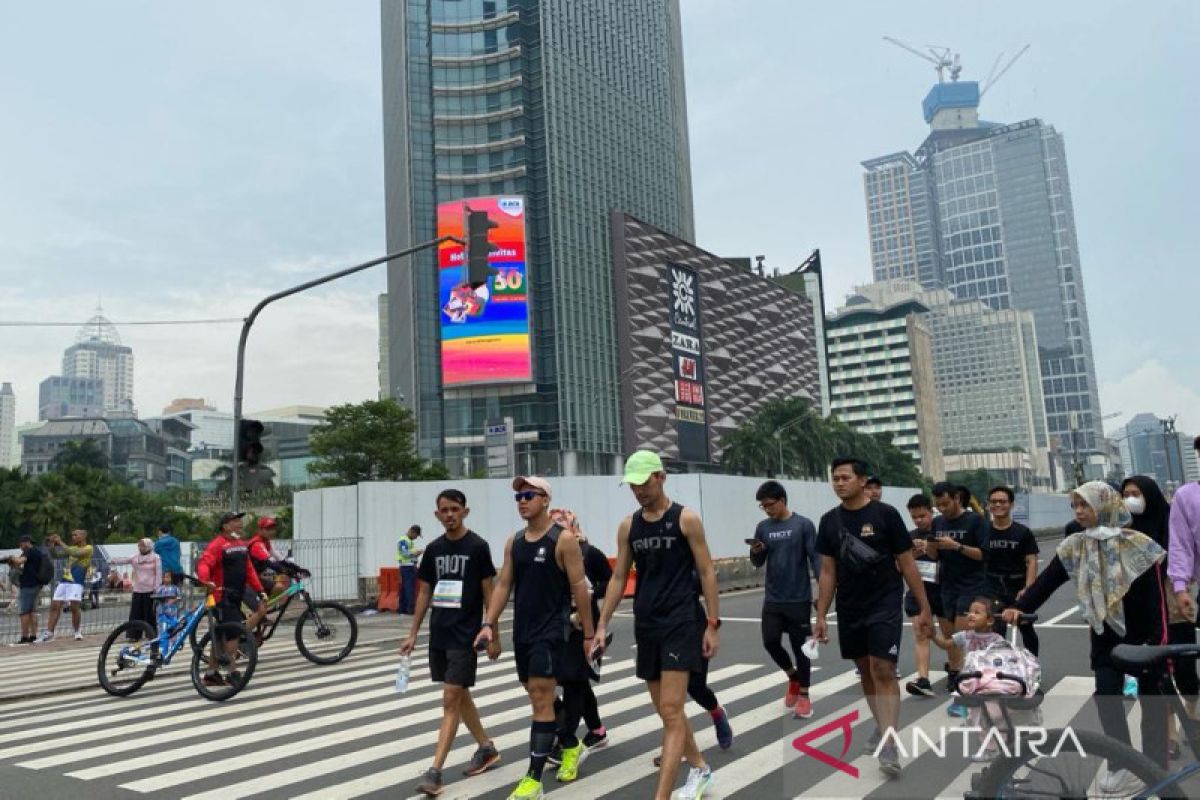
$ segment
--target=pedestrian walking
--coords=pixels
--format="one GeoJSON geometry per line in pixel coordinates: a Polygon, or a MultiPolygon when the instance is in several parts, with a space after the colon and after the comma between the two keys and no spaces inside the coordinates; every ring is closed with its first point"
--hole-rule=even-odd
{"type": "Polygon", "coordinates": [[[903,583],[915,594],[919,608],[916,623],[920,632],[930,636],[932,621],[923,583],[912,554],[912,542],[898,511],[889,505],[869,499],[866,490],[867,467],[860,459],[839,457],[832,462],[831,482],[841,504],[822,516],[818,527],[817,550],[822,557],[814,634],[818,641],[828,641],[827,615],[836,595],[839,646],[842,658],[854,661],[859,671],[861,686],[877,727],[866,748],[877,756],[881,772],[890,779],[898,776],[902,770],[895,742],[883,742],[883,733],[896,730],[899,722],[900,693],[895,671],[903,629],[903,583]]]}
{"type": "Polygon", "coordinates": [[[820,557],[816,550],[816,530],[811,520],[789,510],[786,489],[778,481],[767,481],[758,488],[755,499],[768,518],[757,524],[750,547],[750,560],[756,569],[766,566],[764,601],[761,613],[761,633],[764,649],[785,674],[788,682],[784,700],[785,707],[792,708],[795,718],[812,718],[813,712],[809,689],[811,681],[811,660],[801,651],[805,641],[811,634],[812,582],[820,577],[820,557]],[[790,655],[781,641],[785,632],[793,651],[790,655]]]}
{"type": "Polygon", "coordinates": [[[876,475],[872,475],[867,478],[866,485],[866,492],[868,497],[873,501],[882,502],[883,488],[883,484],[881,478],[876,475]]]}
{"type": "MultiPolygon", "coordinates": [[[[570,628],[562,668],[557,678],[562,691],[561,707],[556,706],[559,730],[559,741],[547,762],[558,767],[556,778],[561,782],[568,783],[577,779],[582,761],[590,752],[607,744],[607,731],[601,718],[592,683],[600,680],[584,650],[582,616],[575,608],[570,617],[570,628]],[[566,743],[577,739],[576,734],[580,721],[586,722],[586,733],[582,740],[582,748],[576,747],[574,753],[566,743]]],[[[590,544],[574,512],[558,507],[549,512],[552,520],[565,530],[575,535],[580,546],[593,621],[599,618],[599,600],[604,594],[613,573],[604,552],[590,544]]]]}
{"type": "Polygon", "coordinates": [[[400,596],[398,610],[399,614],[413,615],[417,588],[417,563],[423,551],[417,545],[417,539],[422,536],[420,525],[412,525],[403,537],[399,539],[397,549],[397,558],[399,566],[401,579],[400,596]]]}
{"type": "MultiPolygon", "coordinates": [[[[109,558],[110,564],[132,566],[132,591],[129,621],[144,621],[152,630],[156,629],[155,594],[162,584],[163,571],[161,558],[154,550],[154,541],[148,538],[141,538],[138,543],[138,554],[134,556],[109,558]]],[[[130,641],[139,638],[134,631],[130,631],[130,641]]]]}
{"type": "MultiPolygon", "coordinates": [[[[1111,652],[1117,644],[1160,645],[1166,642],[1165,604],[1161,574],[1166,552],[1147,535],[1126,527],[1132,519],[1119,492],[1104,482],[1092,481],[1079,486],[1071,495],[1072,507],[1082,530],[1061,541],[1052,560],[1012,608],[1003,612],[1007,623],[1016,624],[1020,613],[1035,613],[1063,583],[1073,582],[1082,616],[1090,629],[1091,665],[1095,678],[1095,698],[1104,735],[1130,745],[1130,737],[1122,696],[1124,673],[1112,663],[1111,652]]],[[[1167,709],[1160,695],[1165,691],[1165,666],[1154,665],[1137,676],[1139,701],[1142,705],[1141,750],[1164,769],[1168,763],[1167,709]]],[[[1098,789],[1105,794],[1117,793],[1133,779],[1126,770],[1109,770],[1101,773],[1098,789]]]]}
{"type": "MultiPolygon", "coordinates": [[[[501,757],[483,726],[470,691],[476,681],[478,654],[472,645],[483,624],[485,602],[492,595],[495,570],[488,543],[465,525],[470,512],[465,494],[456,489],[445,489],[437,495],[435,515],[445,531],[428,545],[418,571],[419,586],[410,633],[400,646],[400,656],[407,656],[413,653],[425,614],[432,607],[428,648],[431,680],[442,685],[442,718],[432,763],[416,786],[417,791],[433,798],[442,792],[444,766],[461,722],[479,745],[463,773],[469,776],[481,774],[500,761],[501,757]]],[[[489,658],[494,661],[500,654],[500,641],[496,636],[486,645],[489,658]]]]}
{"type": "Polygon", "coordinates": [[[590,652],[595,638],[581,551],[575,536],[550,519],[551,486],[544,478],[520,476],[513,481],[514,499],[525,526],[506,541],[503,564],[489,603],[486,620],[475,640],[475,647],[490,645],[497,635],[496,626],[511,594],[515,594],[513,613],[513,634],[515,659],[519,681],[525,686],[532,708],[529,769],[509,796],[509,800],[539,800],[543,795],[542,774],[557,739],[562,739],[564,764],[568,757],[581,764],[585,756],[582,744],[573,734],[558,736],[554,707],[556,680],[563,668],[572,598],[581,617],[585,652],[590,652]]]}
{"type": "MultiPolygon", "coordinates": [[[[1170,529],[1171,507],[1156,482],[1147,476],[1132,476],[1122,483],[1122,492],[1126,508],[1131,514],[1130,528],[1142,532],[1168,551],[1164,592],[1167,611],[1167,636],[1169,644],[1195,644],[1197,640],[1195,622],[1184,615],[1171,585],[1170,572],[1170,541],[1175,532],[1170,529]]],[[[1200,687],[1196,656],[1172,659],[1172,673],[1175,685],[1190,716],[1195,718],[1200,687]]],[[[1173,759],[1178,753],[1180,744],[1173,714],[1169,719],[1170,751],[1173,759]]],[[[1189,598],[1196,595],[1196,582],[1190,582],[1185,586],[1189,598]]]]}
{"type": "MultiPolygon", "coordinates": [[[[992,583],[992,591],[1003,608],[1011,607],[1022,593],[1036,580],[1040,548],[1031,529],[1013,520],[1012,513],[1015,497],[1013,490],[1005,486],[996,486],[987,493],[988,508],[991,516],[986,533],[987,548],[986,569],[992,583]]],[[[1036,657],[1039,653],[1039,637],[1032,623],[1021,623],[1019,629],[1024,647],[1036,657]]],[[[997,621],[995,628],[998,635],[1005,636],[1007,626],[1001,621],[997,621]]]]}
{"type": "Polygon", "coordinates": [[[52,534],[45,539],[51,558],[64,558],[66,562],[58,584],[54,592],[46,627],[38,641],[45,642],[53,640],[64,603],[69,605],[75,640],[82,640],[81,623],[81,604],[84,586],[92,569],[93,547],[88,542],[87,530],[77,529],[71,533],[71,545],[65,545],[57,534],[52,534]]]}
{"type": "Polygon", "coordinates": [[[170,572],[173,576],[177,577],[183,574],[181,559],[181,546],[179,540],[174,536],[170,525],[164,523],[157,526],[155,533],[156,538],[153,544],[154,552],[158,554],[160,558],[163,572],[170,572]]]}
{"type": "MultiPolygon", "coordinates": [[[[1174,493],[1169,522],[1170,531],[1168,573],[1173,591],[1182,616],[1193,621],[1197,619],[1196,597],[1191,594],[1190,586],[1200,581],[1200,482],[1189,482],[1178,488],[1174,493]]],[[[1200,435],[1192,443],[1200,458],[1200,435]]]]}
{"type": "MultiPolygon", "coordinates": [[[[933,523],[935,538],[929,544],[937,549],[937,558],[940,564],[940,587],[943,615],[939,621],[943,636],[950,639],[952,632],[968,630],[967,612],[974,597],[991,593],[985,560],[988,549],[986,525],[978,513],[963,506],[963,498],[971,500],[970,493],[964,487],[942,482],[934,485],[932,493],[935,505],[940,513],[933,523]]],[[[964,653],[955,646],[949,650],[947,691],[953,692],[957,675],[961,668],[964,653]]],[[[967,708],[953,700],[946,710],[950,716],[967,717],[967,708]]]]}
{"type": "Polygon", "coordinates": [[[603,643],[607,625],[620,603],[631,566],[636,566],[637,582],[634,609],[637,678],[645,681],[653,704],[663,724],[662,759],[655,800],[669,800],[683,755],[689,765],[687,780],[675,796],[684,800],[700,799],[713,784],[713,773],[696,744],[691,728],[683,709],[690,673],[704,669],[706,660],[715,656],[719,647],[720,618],[717,581],[702,522],[697,512],[671,500],[665,492],[666,471],[658,453],[640,449],[627,459],[622,483],[628,484],[640,509],[620,522],[617,534],[617,553],[613,579],[609,585],[596,634],[603,643]]]}
{"type": "MultiPolygon", "coordinates": [[[[909,515],[916,527],[908,533],[913,543],[914,560],[920,576],[933,619],[944,617],[941,603],[937,549],[929,545],[934,538],[932,501],[925,495],[918,493],[910,497],[906,504],[909,515]]],[[[922,632],[919,623],[921,609],[916,596],[911,592],[906,592],[904,600],[904,613],[911,621],[914,634],[914,655],[918,677],[906,684],[906,691],[911,695],[922,697],[934,697],[935,693],[930,680],[930,636],[922,632]]]]}
{"type": "Polygon", "coordinates": [[[33,644],[37,638],[37,604],[42,589],[52,578],[53,566],[48,556],[34,545],[32,537],[28,535],[22,535],[17,542],[21,554],[11,558],[10,563],[14,562],[21,572],[18,581],[17,609],[20,623],[20,636],[17,644],[33,644]]]}

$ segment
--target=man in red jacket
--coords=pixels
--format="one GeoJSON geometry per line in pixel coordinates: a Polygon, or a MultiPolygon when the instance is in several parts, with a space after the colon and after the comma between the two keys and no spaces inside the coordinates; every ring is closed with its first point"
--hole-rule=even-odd
{"type": "MultiPolygon", "coordinates": [[[[220,532],[209,544],[200,558],[196,571],[198,579],[205,584],[216,599],[215,614],[219,623],[244,623],[241,605],[247,588],[257,593],[262,602],[266,600],[262,585],[250,559],[248,544],[240,538],[243,524],[244,512],[226,512],[220,518],[220,532]]],[[[217,662],[214,643],[214,652],[203,680],[208,685],[219,685],[224,681],[216,671],[217,662]]],[[[228,637],[224,643],[224,649],[232,662],[237,656],[238,637],[228,637]]],[[[237,675],[235,669],[230,677],[237,675]]]]}

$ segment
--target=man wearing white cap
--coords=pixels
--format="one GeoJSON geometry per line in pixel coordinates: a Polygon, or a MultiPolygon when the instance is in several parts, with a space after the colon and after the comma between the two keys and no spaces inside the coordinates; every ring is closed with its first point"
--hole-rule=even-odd
{"type": "MultiPolygon", "coordinates": [[[[585,653],[592,650],[594,629],[581,550],[575,535],[556,524],[550,517],[551,486],[543,477],[521,476],[512,481],[517,509],[526,526],[506,541],[503,565],[495,585],[483,627],[475,640],[476,648],[490,644],[511,591],[515,591],[513,618],[514,655],[520,682],[524,685],[532,705],[529,769],[510,795],[508,800],[539,800],[543,797],[542,772],[558,738],[554,706],[556,678],[563,665],[572,596],[581,618],[585,653]]],[[[579,741],[563,741],[563,757],[577,769],[587,751],[579,741]]]]}
{"type": "Polygon", "coordinates": [[[651,697],[664,726],[661,767],[655,800],[669,800],[682,755],[690,765],[687,781],[675,796],[683,800],[700,800],[713,783],[712,772],[698,748],[683,708],[690,672],[703,670],[704,660],[713,658],[718,650],[720,625],[717,582],[701,519],[696,512],[670,500],[664,492],[666,473],[659,455],[645,449],[632,454],[626,462],[623,483],[628,484],[641,509],[623,520],[617,532],[618,551],[614,570],[595,635],[603,643],[607,625],[620,602],[631,565],[636,565],[638,586],[634,602],[637,677],[646,681],[651,697]],[[704,607],[699,603],[703,592],[704,607]]]}

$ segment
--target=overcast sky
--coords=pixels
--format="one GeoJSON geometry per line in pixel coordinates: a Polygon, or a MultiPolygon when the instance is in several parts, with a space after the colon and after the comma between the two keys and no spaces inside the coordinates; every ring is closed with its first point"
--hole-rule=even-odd
{"type": "MultiPolygon", "coordinates": [[[[964,78],[983,80],[999,52],[1032,48],[984,98],[980,116],[1005,123],[1039,116],[1065,134],[1103,411],[1123,413],[1108,430],[1138,411],[1180,415],[1180,428],[1200,433],[1196,229],[1200,180],[1194,144],[1199,126],[1200,4],[1183,0],[1147,4],[1014,2],[950,6],[943,2],[799,3],[792,0],[682,0],[698,244],[721,255],[766,255],[768,266],[791,267],[815,247],[822,248],[832,310],[853,285],[870,279],[860,160],[918,146],[927,132],[919,104],[935,78],[932,66],[881,40],[886,33],[914,44],[943,44],[962,54],[964,78]]],[[[241,317],[263,294],[384,252],[379,32],[376,0],[220,2],[26,2],[0,4],[0,321],[83,321],[100,301],[113,321],[241,317]]],[[[377,295],[386,284],[381,270],[282,303],[264,313],[250,342],[246,408],[359,401],[377,395],[377,295]]],[[[125,328],[120,333],[137,354],[136,404],[142,416],[156,415],[175,396],[203,396],[230,410],[237,324],[125,328]]],[[[20,422],[36,419],[37,384],[58,371],[75,328],[0,328],[0,381],[14,382],[20,422]]]]}

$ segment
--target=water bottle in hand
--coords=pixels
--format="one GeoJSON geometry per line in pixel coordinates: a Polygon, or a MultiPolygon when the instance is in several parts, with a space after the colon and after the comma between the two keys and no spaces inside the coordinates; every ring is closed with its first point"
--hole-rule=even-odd
{"type": "Polygon", "coordinates": [[[396,693],[404,693],[408,689],[411,666],[411,661],[410,656],[406,655],[401,657],[400,664],[396,675],[395,686],[396,693]]]}

